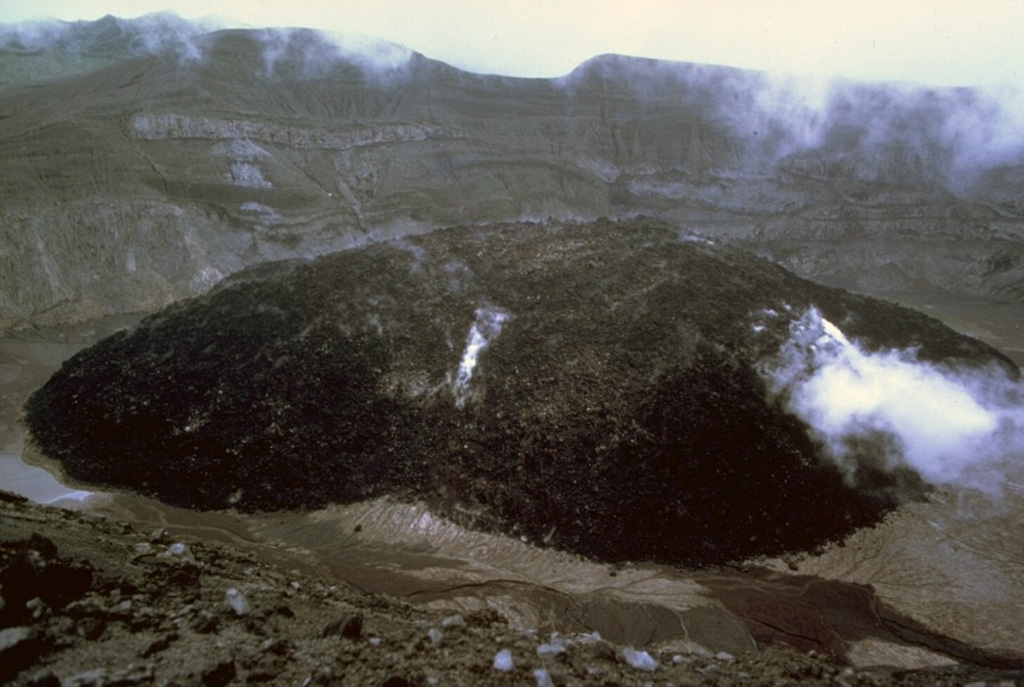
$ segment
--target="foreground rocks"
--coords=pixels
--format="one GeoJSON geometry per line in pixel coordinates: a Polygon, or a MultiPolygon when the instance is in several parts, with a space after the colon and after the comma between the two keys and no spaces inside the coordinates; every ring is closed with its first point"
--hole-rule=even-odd
{"type": "Polygon", "coordinates": [[[147,533],[117,521],[29,504],[18,496],[0,494],[0,666],[0,679],[12,685],[350,685],[469,685],[700,684],[925,685],[1003,684],[1024,678],[1024,672],[960,666],[914,671],[836,666],[823,658],[770,647],[744,655],[660,652],[655,648],[616,646],[593,634],[543,636],[508,624],[496,613],[423,612],[382,596],[361,594],[338,581],[261,562],[253,554],[196,540],[178,541],[161,529],[147,533]]]}

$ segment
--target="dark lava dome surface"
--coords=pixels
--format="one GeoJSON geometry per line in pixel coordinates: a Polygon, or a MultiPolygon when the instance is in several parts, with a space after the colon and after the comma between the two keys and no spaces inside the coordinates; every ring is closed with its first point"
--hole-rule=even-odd
{"type": "Polygon", "coordinates": [[[177,506],[263,510],[310,508],[384,495],[424,501],[438,512],[473,527],[499,531],[606,560],[636,559],[698,565],[814,547],[874,522],[893,504],[891,477],[865,474],[860,487],[851,489],[811,441],[807,427],[771,398],[757,364],[772,357],[789,335],[789,325],[811,305],[867,348],[918,347],[920,358],[983,362],[997,354],[916,312],[804,281],[774,264],[647,220],[638,222],[457,228],[303,261],[269,264],[241,273],[203,297],[179,303],[74,356],[26,404],[26,420],[36,444],[76,479],[139,491],[177,506]]]}

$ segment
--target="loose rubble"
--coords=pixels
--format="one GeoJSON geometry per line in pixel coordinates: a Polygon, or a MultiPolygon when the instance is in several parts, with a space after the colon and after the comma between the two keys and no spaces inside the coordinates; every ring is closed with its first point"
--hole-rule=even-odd
{"type": "Polygon", "coordinates": [[[201,541],[177,542],[161,531],[148,535],[120,522],[32,504],[0,491],[0,681],[19,687],[76,687],[174,685],[381,685],[389,687],[441,685],[536,685],[540,687],[583,685],[827,685],[831,687],[870,687],[893,685],[1011,684],[1024,678],[1024,671],[955,667],[939,670],[856,669],[834,665],[824,658],[773,648],[748,654],[667,651],[656,647],[617,647],[594,633],[574,635],[544,634],[514,628],[492,610],[464,614],[422,611],[383,596],[360,593],[337,582],[259,562],[253,554],[201,541]]]}

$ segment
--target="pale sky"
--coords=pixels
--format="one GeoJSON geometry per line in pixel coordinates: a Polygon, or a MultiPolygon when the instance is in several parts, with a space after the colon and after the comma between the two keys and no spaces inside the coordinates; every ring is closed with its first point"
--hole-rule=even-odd
{"type": "Polygon", "coordinates": [[[856,79],[909,81],[935,85],[1024,85],[1024,0],[371,0],[0,0],[0,23],[51,17],[66,20],[96,19],[106,14],[129,18],[157,11],[171,11],[187,19],[215,16],[229,20],[229,25],[305,27],[380,37],[465,69],[518,76],[558,76],[596,54],[611,52],[673,60],[719,64],[801,75],[843,76],[856,79]]]}

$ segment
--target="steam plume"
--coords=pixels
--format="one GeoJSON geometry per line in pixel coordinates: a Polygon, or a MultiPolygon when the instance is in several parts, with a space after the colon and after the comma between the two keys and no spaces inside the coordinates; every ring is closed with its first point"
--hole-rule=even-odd
{"type": "Polygon", "coordinates": [[[508,314],[500,310],[489,308],[478,308],[476,312],[476,319],[471,326],[459,368],[453,386],[456,407],[460,408],[464,407],[470,395],[469,385],[477,365],[479,356],[492,340],[500,334],[502,327],[508,318],[508,314]]]}
{"type": "Polygon", "coordinates": [[[57,49],[75,56],[112,59],[110,51],[119,49],[130,55],[163,54],[174,55],[181,64],[201,61],[205,57],[202,36],[220,27],[218,23],[210,20],[187,21],[171,13],[160,12],[149,14],[133,19],[125,19],[109,16],[95,22],[66,22],[55,20],[30,21],[17,24],[0,26],[0,46],[10,49],[30,51],[57,49]]]}
{"type": "Polygon", "coordinates": [[[255,34],[261,45],[265,74],[268,78],[277,75],[282,65],[288,63],[296,67],[301,78],[315,78],[322,77],[341,62],[356,64],[366,78],[391,76],[403,73],[413,55],[411,51],[401,46],[383,40],[355,34],[344,34],[306,29],[262,29],[255,34]]]}
{"type": "Polygon", "coordinates": [[[1024,388],[1001,371],[952,370],[919,361],[913,350],[894,350],[871,353],[849,339],[813,307],[790,325],[790,337],[775,360],[762,369],[774,394],[811,427],[814,436],[852,484],[864,466],[888,472],[908,467],[931,485],[959,485],[995,493],[1005,477],[1004,467],[1024,456],[1024,388]]]}

